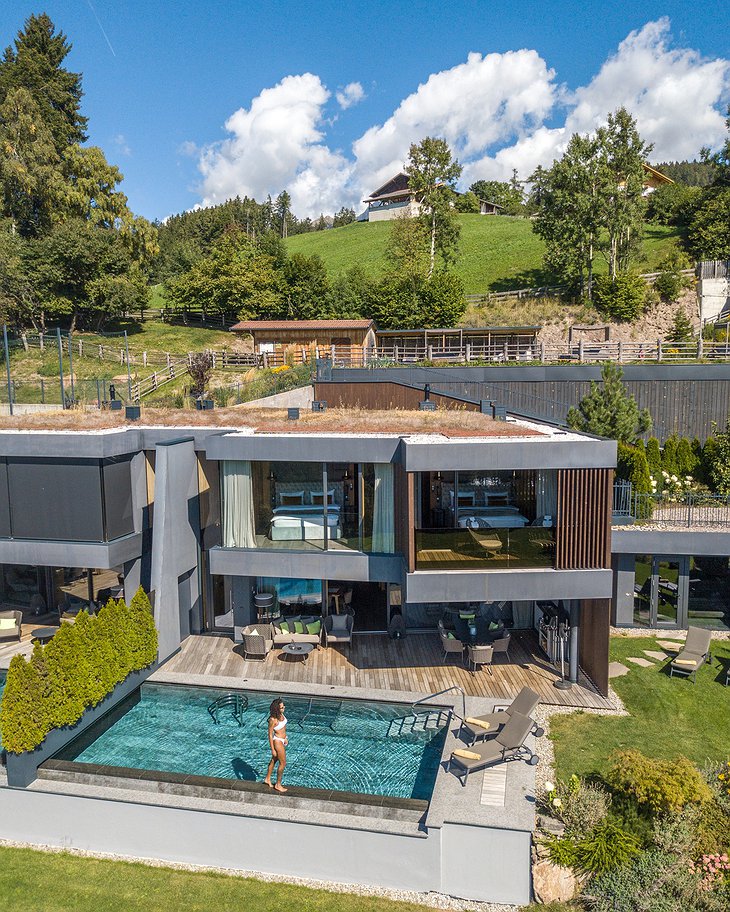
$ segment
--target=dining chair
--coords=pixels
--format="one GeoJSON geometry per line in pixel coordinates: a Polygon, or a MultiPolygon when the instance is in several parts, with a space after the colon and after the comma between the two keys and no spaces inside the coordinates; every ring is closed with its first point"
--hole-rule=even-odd
{"type": "Polygon", "coordinates": [[[472,667],[472,673],[475,673],[478,666],[486,666],[490,676],[492,673],[491,667],[493,659],[493,647],[490,645],[468,645],[467,650],[469,663],[472,667]]]}

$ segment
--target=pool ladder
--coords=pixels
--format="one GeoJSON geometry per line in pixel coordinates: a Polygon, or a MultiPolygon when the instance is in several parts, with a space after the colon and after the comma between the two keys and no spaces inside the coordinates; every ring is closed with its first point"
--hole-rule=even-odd
{"type": "Polygon", "coordinates": [[[248,697],[240,694],[230,693],[216,699],[207,708],[214,724],[220,724],[220,720],[219,716],[221,711],[230,708],[231,714],[240,727],[243,725],[243,714],[248,708],[248,697]]]}
{"type": "Polygon", "coordinates": [[[421,710],[392,720],[389,725],[387,732],[388,737],[397,736],[410,733],[434,731],[449,723],[452,712],[450,708],[421,710]]]}
{"type": "Polygon", "coordinates": [[[466,716],[465,699],[465,691],[457,685],[453,685],[439,692],[435,692],[414,702],[411,707],[411,711],[408,715],[392,720],[388,729],[387,735],[398,735],[409,732],[434,730],[444,724],[448,725],[451,716],[462,719],[466,716]],[[461,717],[450,707],[427,707],[417,711],[417,707],[434,698],[452,692],[461,693],[462,711],[461,717]],[[421,717],[424,717],[420,728],[417,727],[421,717]]]}

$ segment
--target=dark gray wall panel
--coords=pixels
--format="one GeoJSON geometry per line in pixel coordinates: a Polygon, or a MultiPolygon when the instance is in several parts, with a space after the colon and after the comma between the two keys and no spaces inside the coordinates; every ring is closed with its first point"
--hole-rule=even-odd
{"type": "Polygon", "coordinates": [[[7,464],[5,459],[0,459],[0,537],[9,537],[11,533],[10,528],[9,496],[8,492],[7,471],[7,464]]]}
{"type": "Polygon", "coordinates": [[[100,462],[94,460],[69,460],[64,462],[32,458],[10,458],[8,462],[12,534],[14,538],[72,541],[103,541],[103,526],[100,462]]]}
{"type": "MultiPolygon", "coordinates": [[[[591,380],[600,381],[600,365],[547,365],[543,366],[410,368],[342,369],[332,371],[332,380],[357,381],[396,380],[421,386],[428,381],[434,391],[442,391],[476,400],[491,399],[513,411],[545,420],[563,422],[570,406],[576,405],[589,390],[591,380]]],[[[630,393],[634,395],[640,407],[649,409],[654,422],[654,432],[662,441],[674,432],[703,440],[712,433],[713,421],[723,427],[730,412],[730,364],[667,365],[663,364],[631,364],[624,366],[624,380],[630,393]]]]}
{"type": "Polygon", "coordinates": [[[131,459],[127,457],[118,457],[114,459],[105,460],[103,466],[104,488],[104,501],[106,521],[106,539],[111,540],[132,533],[134,529],[131,470],[131,459]]]}

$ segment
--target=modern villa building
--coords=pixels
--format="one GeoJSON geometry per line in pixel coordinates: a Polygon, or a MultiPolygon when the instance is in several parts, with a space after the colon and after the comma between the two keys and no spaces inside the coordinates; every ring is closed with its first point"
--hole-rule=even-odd
{"type": "Polygon", "coordinates": [[[239,637],[242,628],[256,620],[255,595],[272,594],[280,607],[305,605],[314,613],[326,613],[338,592],[350,591],[356,610],[356,632],[387,631],[396,613],[409,631],[435,629],[444,609],[479,605],[485,619],[514,629],[539,627],[541,602],[562,606],[572,625],[570,649],[573,677],[580,664],[602,692],[606,693],[609,610],[612,588],[610,553],[611,495],[616,444],[526,420],[497,421],[483,414],[367,412],[353,418],[330,409],[321,416],[307,413],[304,420],[258,419],[253,427],[123,427],[100,430],[0,432],[0,586],[4,603],[38,614],[58,608],[62,613],[123,592],[129,597],[140,584],[152,591],[163,657],[174,652],[188,634],[209,631],[239,637]]]}

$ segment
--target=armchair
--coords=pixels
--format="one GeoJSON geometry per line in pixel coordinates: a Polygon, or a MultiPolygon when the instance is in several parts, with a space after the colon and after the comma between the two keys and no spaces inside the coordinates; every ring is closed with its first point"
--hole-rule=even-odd
{"type": "Polygon", "coordinates": [[[328,615],[325,619],[324,629],[325,631],[325,643],[328,647],[331,644],[346,644],[351,647],[354,620],[353,616],[349,614],[340,614],[338,615],[328,615]]]}
{"type": "Polygon", "coordinates": [[[270,624],[253,624],[243,628],[242,633],[242,637],[243,649],[245,658],[254,657],[265,660],[266,656],[273,646],[273,632],[270,624]]]}
{"type": "Polygon", "coordinates": [[[0,640],[16,639],[20,642],[21,636],[22,612],[19,610],[9,610],[7,611],[0,611],[0,619],[4,622],[0,627],[0,640]]]}

